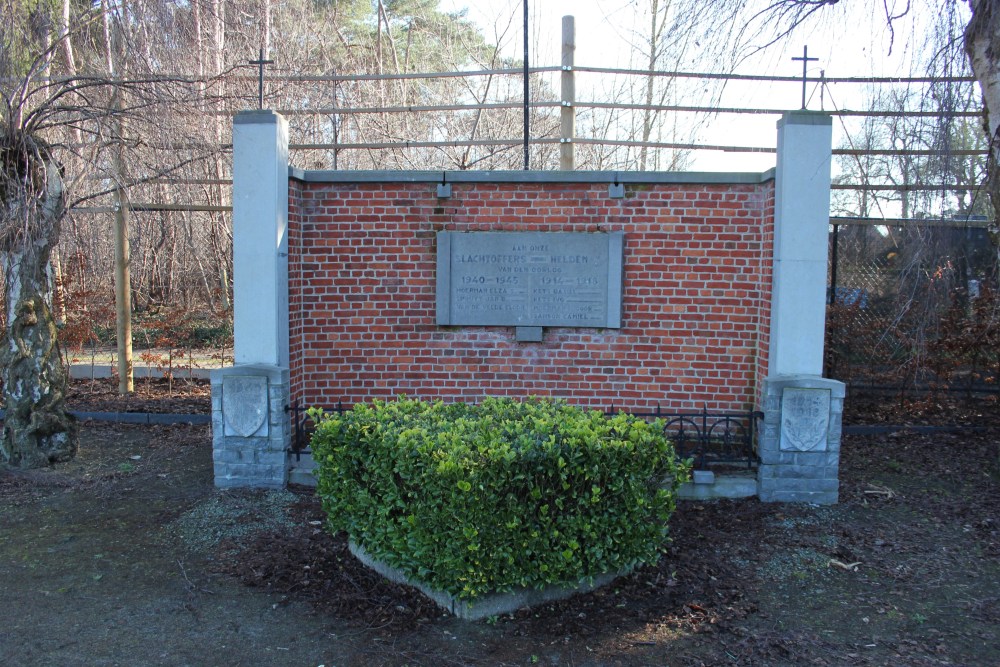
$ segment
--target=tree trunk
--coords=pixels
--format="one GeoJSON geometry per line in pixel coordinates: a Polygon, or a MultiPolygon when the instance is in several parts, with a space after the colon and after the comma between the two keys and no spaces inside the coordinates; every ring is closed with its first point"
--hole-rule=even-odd
{"type": "Polygon", "coordinates": [[[645,108],[643,112],[642,127],[642,140],[643,144],[640,148],[640,171],[646,171],[649,167],[648,161],[649,149],[645,144],[649,142],[652,132],[655,112],[651,110],[654,99],[655,80],[653,74],[656,69],[660,46],[659,44],[662,27],[658,25],[659,21],[659,0],[653,0],[650,5],[651,24],[647,44],[649,50],[648,55],[645,94],[645,108]]]}
{"type": "MultiPolygon", "coordinates": [[[[987,157],[987,186],[994,212],[994,222],[988,229],[989,237],[1000,258],[1000,227],[995,220],[1000,214],[1000,0],[970,0],[972,17],[965,31],[965,46],[974,75],[980,84],[983,98],[983,128],[989,142],[989,153],[987,157]]],[[[993,464],[1000,471],[1000,452],[993,464]]]]}
{"type": "MultiPolygon", "coordinates": [[[[981,87],[983,99],[983,128],[989,141],[988,170],[988,188],[994,211],[1000,212],[1000,0],[969,0],[973,15],[965,31],[965,46],[974,75],[981,87]]],[[[989,229],[991,239],[1000,253],[1000,229],[994,226],[989,229]]]]}
{"type": "Polygon", "coordinates": [[[65,409],[66,371],[60,360],[53,315],[48,305],[48,268],[51,250],[57,242],[65,204],[65,194],[59,169],[47,147],[17,132],[4,136],[0,149],[4,170],[0,188],[4,208],[0,240],[5,270],[8,325],[0,354],[5,412],[3,438],[0,442],[0,463],[23,468],[39,467],[73,458],[78,441],[75,421],[65,409]]]}
{"type": "MultiPolygon", "coordinates": [[[[223,4],[217,0],[213,0],[215,13],[214,52],[215,61],[213,75],[222,75],[224,68],[225,28],[223,12],[223,4]]],[[[222,310],[229,313],[231,306],[229,298],[229,280],[226,268],[225,253],[217,253],[217,278],[220,283],[222,310]]],[[[217,146],[221,146],[223,142],[224,129],[223,116],[224,107],[223,96],[224,88],[220,88],[220,97],[216,104],[219,112],[215,115],[214,122],[215,140],[217,146]]],[[[220,217],[217,224],[217,217],[210,214],[211,227],[210,229],[214,245],[218,237],[218,244],[214,247],[221,247],[221,239],[225,233],[222,228],[223,222],[220,217]]],[[[224,179],[226,173],[223,162],[222,150],[218,150],[215,154],[214,165],[214,179],[224,179]]],[[[221,199],[221,192],[219,204],[226,204],[221,199]]]]}

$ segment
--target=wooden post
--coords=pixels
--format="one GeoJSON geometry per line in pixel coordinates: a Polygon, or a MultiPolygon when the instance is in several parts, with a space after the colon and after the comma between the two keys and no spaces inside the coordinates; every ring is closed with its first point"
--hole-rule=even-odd
{"type": "Polygon", "coordinates": [[[523,14],[523,47],[524,51],[523,68],[523,157],[524,163],[523,168],[526,172],[530,167],[530,80],[529,57],[529,13],[528,0],[522,0],[523,14]]]}
{"type": "Polygon", "coordinates": [[[575,169],[575,149],[573,141],[575,137],[575,77],[573,69],[574,65],[575,41],[575,25],[573,16],[563,16],[562,21],[562,53],[561,98],[560,170],[571,171],[575,169]]]}
{"type": "MultiPolygon", "coordinates": [[[[113,233],[115,252],[114,259],[115,263],[114,272],[119,388],[121,395],[134,392],[132,347],[131,314],[130,251],[128,235],[130,211],[128,198],[125,189],[125,168],[122,156],[122,122],[120,117],[112,118],[114,135],[118,143],[113,149],[112,157],[116,176],[119,180],[115,189],[115,216],[113,233]]],[[[116,88],[113,101],[115,113],[120,113],[122,107],[120,93],[116,88]]]]}
{"type": "Polygon", "coordinates": [[[129,211],[127,198],[123,191],[123,185],[116,188],[116,205],[114,231],[115,255],[115,283],[116,329],[118,359],[119,389],[120,394],[130,393],[134,390],[133,377],[131,317],[130,252],[128,234],[129,211]]]}

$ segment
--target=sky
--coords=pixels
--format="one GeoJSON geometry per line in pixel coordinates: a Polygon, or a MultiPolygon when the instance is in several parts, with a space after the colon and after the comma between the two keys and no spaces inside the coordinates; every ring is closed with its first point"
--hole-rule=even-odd
{"type": "MultiPolygon", "coordinates": [[[[804,45],[817,60],[808,64],[809,76],[845,77],[866,76],[911,76],[913,50],[909,36],[920,33],[921,17],[915,14],[896,23],[892,34],[880,12],[882,3],[843,2],[828,20],[795,33],[780,44],[739,64],[738,73],[795,76],[802,75],[802,63],[791,60],[793,56],[801,57],[804,45]]],[[[529,0],[530,63],[533,67],[560,64],[562,16],[575,16],[577,66],[642,68],[633,62],[636,52],[630,45],[641,26],[636,25],[642,0],[529,0]]],[[[449,10],[467,10],[467,16],[478,25],[489,40],[500,45],[503,54],[519,58],[523,55],[523,6],[519,0],[443,0],[442,7],[449,10]]],[[[777,115],[754,116],[721,114],[697,131],[696,142],[721,145],[775,146],[777,115]]],[[[797,109],[801,108],[801,83],[729,83],[719,101],[720,106],[763,108],[797,109]]],[[[714,151],[695,151],[690,169],[708,171],[762,171],[774,166],[774,154],[743,154],[714,151]]],[[[859,109],[865,106],[865,89],[861,84],[828,84],[821,101],[817,84],[808,84],[808,109],[859,109]]],[[[599,99],[601,82],[596,75],[577,74],[577,100],[599,99]]],[[[702,62],[683,68],[690,71],[718,71],[724,67],[702,62]]],[[[845,141],[840,119],[834,119],[834,147],[845,141]]],[[[699,104],[708,104],[710,99],[700,99],[699,104]]],[[[559,79],[553,78],[556,91],[559,79]]]]}

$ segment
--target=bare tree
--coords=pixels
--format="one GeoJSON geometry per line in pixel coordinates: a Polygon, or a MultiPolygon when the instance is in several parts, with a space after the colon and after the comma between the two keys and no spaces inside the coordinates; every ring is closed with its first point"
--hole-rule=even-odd
{"type": "MultiPolygon", "coordinates": [[[[114,67],[108,38],[104,49],[79,50],[65,44],[77,35],[101,33],[101,20],[109,14],[99,5],[67,20],[66,3],[58,7],[59,18],[47,13],[53,8],[40,2],[28,13],[23,4],[8,2],[0,22],[0,91],[4,112],[0,125],[0,255],[4,272],[4,339],[0,357],[5,416],[0,462],[17,467],[36,467],[73,457],[77,447],[76,427],[65,406],[66,373],[60,355],[51,303],[50,261],[61,232],[72,191],[77,200],[121,196],[126,172],[122,160],[124,142],[120,129],[125,116],[156,107],[166,100],[184,105],[190,87],[185,82],[163,77],[128,78],[109,71],[100,75],[78,73],[75,67],[100,70],[106,56],[109,70],[114,67]]],[[[168,173],[176,161],[159,167],[168,173]]]]}
{"type": "Polygon", "coordinates": [[[49,267],[52,249],[57,244],[66,204],[66,190],[61,169],[49,144],[41,137],[40,126],[46,122],[46,112],[58,99],[58,95],[48,96],[49,105],[32,106],[32,80],[46,70],[55,50],[65,42],[65,33],[53,40],[50,34],[39,40],[37,35],[25,35],[26,24],[17,19],[39,19],[45,15],[22,16],[9,6],[10,13],[0,27],[0,36],[9,49],[3,54],[1,72],[9,77],[3,92],[3,118],[0,131],[0,260],[4,272],[5,325],[0,361],[5,411],[3,437],[0,441],[0,464],[31,469],[71,458],[77,450],[76,424],[65,408],[66,375],[58,351],[55,320],[50,305],[49,267]],[[42,51],[30,61],[19,62],[8,46],[16,43],[42,51]]]}
{"type": "Polygon", "coordinates": [[[673,114],[670,123],[664,123],[661,112],[654,107],[677,102],[679,95],[677,79],[655,75],[658,70],[678,70],[696,37],[690,23],[698,17],[695,13],[684,12],[679,2],[671,0],[648,0],[642,4],[641,12],[648,21],[647,31],[639,35],[639,42],[632,47],[643,57],[646,74],[642,97],[641,126],[638,168],[642,170],[679,170],[686,161],[687,153],[673,151],[664,164],[658,151],[652,151],[647,145],[652,140],[663,141],[662,132],[665,124],[672,128],[671,139],[677,141],[677,114],[673,114]]]}
{"type": "MultiPolygon", "coordinates": [[[[932,63],[945,63],[959,72],[967,63],[979,85],[983,102],[983,131],[989,147],[987,188],[995,210],[1000,206],[1000,69],[1000,0],[936,0],[921,6],[931,18],[929,33],[920,46],[924,47],[932,63]]],[[[724,0],[711,5],[714,20],[707,31],[721,41],[726,41],[737,58],[742,58],[780,42],[800,28],[806,28],[822,18],[847,20],[847,10],[869,11],[881,17],[890,32],[890,48],[894,47],[897,37],[895,30],[900,21],[916,8],[915,4],[883,2],[867,4],[834,0],[771,0],[767,2],[748,2],[744,0],[724,0]]]]}

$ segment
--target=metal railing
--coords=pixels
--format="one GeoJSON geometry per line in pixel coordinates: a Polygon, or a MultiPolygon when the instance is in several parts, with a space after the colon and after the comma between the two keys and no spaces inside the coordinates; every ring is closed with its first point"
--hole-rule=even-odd
{"type": "MultiPolygon", "coordinates": [[[[691,459],[695,469],[734,466],[751,470],[758,463],[757,446],[758,423],[763,417],[763,413],[758,411],[732,412],[711,412],[705,409],[699,412],[665,412],[658,406],[654,411],[644,412],[616,409],[613,405],[603,413],[608,417],[624,414],[647,420],[663,420],[665,433],[673,444],[679,459],[691,459]]],[[[293,424],[292,441],[288,451],[299,460],[302,454],[310,454],[309,439],[315,427],[304,408],[296,401],[284,409],[292,415],[293,424]]],[[[347,410],[341,402],[332,408],[323,408],[324,412],[342,414],[347,410]]]]}
{"type": "Polygon", "coordinates": [[[739,465],[751,470],[758,462],[757,449],[758,420],[763,419],[763,413],[758,411],[732,412],[709,412],[706,408],[699,412],[687,413],[662,411],[659,406],[652,412],[615,411],[614,406],[604,413],[608,416],[622,412],[644,419],[660,419],[664,421],[664,431],[673,444],[679,458],[692,460],[695,469],[706,469],[721,465],[739,465]]]}

